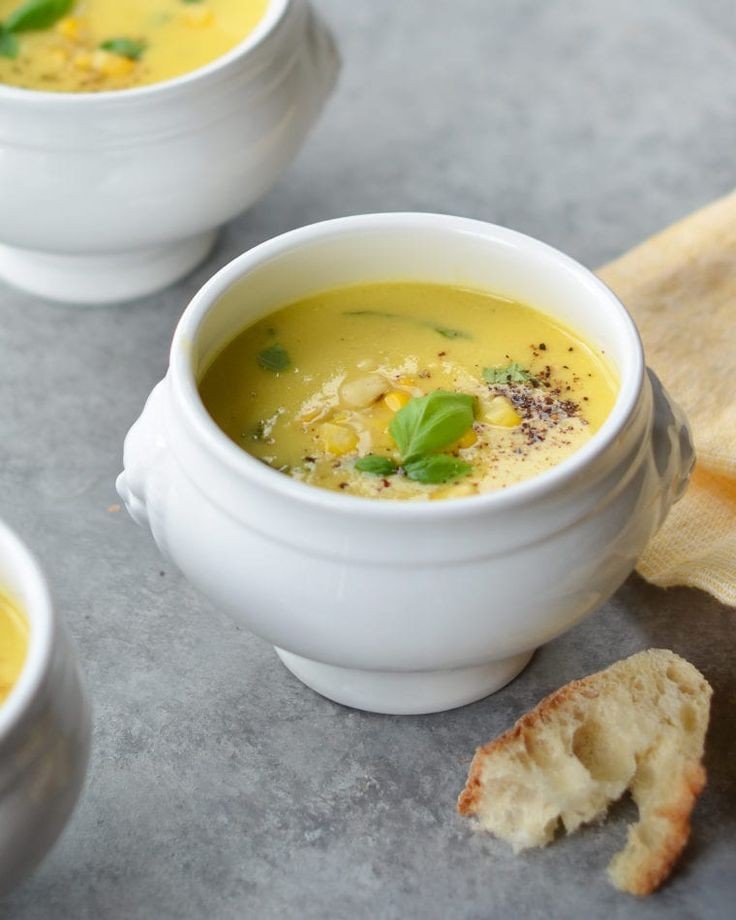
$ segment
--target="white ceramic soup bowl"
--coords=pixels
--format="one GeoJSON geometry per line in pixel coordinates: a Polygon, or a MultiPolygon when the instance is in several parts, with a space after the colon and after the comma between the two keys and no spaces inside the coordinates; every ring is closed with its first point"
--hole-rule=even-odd
{"type": "Polygon", "coordinates": [[[111,93],[41,93],[0,85],[0,278],[45,298],[78,303],[114,302],[144,295],[168,285],[194,267],[210,251],[218,227],[242,211],[268,190],[294,157],[333,87],[339,63],[331,36],[305,0],[271,0],[262,22],[236,48],[204,67],[165,82],[111,93]]]}
{"type": "Polygon", "coordinates": [[[30,625],[29,649],[20,677],[5,702],[0,705],[0,896],[6,893],[38,863],[60,834],[77,801],[87,768],[90,736],[90,713],[73,644],[52,602],[44,576],[30,552],[12,531],[0,522],[0,590],[18,602],[30,625]]]}
{"type": "Polygon", "coordinates": [[[173,339],[169,369],[127,437],[118,490],[135,520],[150,527],[158,546],[206,596],[273,645],[288,668],[313,689],[336,701],[367,710],[399,714],[436,711],[459,706],[495,691],[519,673],[537,647],[563,632],[604,602],[632,570],[638,556],[685,487],[694,457],[686,421],[645,368],[640,338],[631,318],[610,290],[578,263],[539,241],[491,224],[441,215],[385,214],[343,218],[299,229],[262,244],[233,261],[208,282],[185,310],[173,339]],[[213,357],[240,329],[292,300],[336,286],[362,282],[411,279],[473,287],[524,301],[563,321],[605,351],[620,375],[620,390],[609,419],[580,451],[542,475],[496,493],[440,502],[383,502],[317,489],[272,470],[231,443],[208,415],[198,395],[197,381],[213,357]]]}

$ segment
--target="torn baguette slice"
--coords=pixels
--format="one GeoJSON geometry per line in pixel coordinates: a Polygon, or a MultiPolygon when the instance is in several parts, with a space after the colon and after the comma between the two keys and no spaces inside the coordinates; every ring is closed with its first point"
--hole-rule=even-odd
{"type": "Polygon", "coordinates": [[[689,837],[691,811],[706,782],[702,761],[712,689],[695,667],[669,650],[649,650],[616,663],[605,670],[569,684],[541,701],[506,733],[477,750],[457,806],[460,814],[477,818],[480,827],[509,842],[516,852],[551,842],[560,823],[568,834],[583,824],[603,817],[609,805],[629,789],[639,809],[639,821],[630,827],[625,848],[609,863],[608,874],[615,887],[636,895],[650,894],[668,875],[689,837]]]}

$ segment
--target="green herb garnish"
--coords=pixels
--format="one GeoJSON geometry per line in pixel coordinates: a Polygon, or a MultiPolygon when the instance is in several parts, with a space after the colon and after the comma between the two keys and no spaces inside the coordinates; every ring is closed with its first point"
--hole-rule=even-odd
{"type": "MultiPolygon", "coordinates": [[[[441,484],[464,476],[471,472],[472,467],[464,461],[448,454],[438,453],[464,435],[473,424],[475,399],[470,395],[439,390],[425,396],[412,399],[396,413],[389,426],[389,432],[398,446],[402,461],[403,472],[411,480],[426,484],[441,484]]],[[[356,461],[355,468],[360,471],[380,476],[387,476],[399,471],[396,464],[392,459],[375,455],[369,455],[356,461]]]]}
{"type": "Polygon", "coordinates": [[[443,326],[433,326],[434,330],[442,336],[448,339],[452,339],[463,338],[468,339],[472,338],[469,334],[463,331],[443,326]]]}
{"type": "Polygon", "coordinates": [[[378,476],[389,476],[397,472],[397,466],[395,462],[389,458],[371,454],[360,458],[355,463],[356,470],[378,476]]]}
{"type": "Polygon", "coordinates": [[[283,371],[289,368],[291,364],[291,360],[287,351],[280,344],[275,344],[265,349],[258,354],[258,363],[261,368],[276,373],[283,371]]]}
{"type": "Polygon", "coordinates": [[[472,468],[468,463],[447,454],[435,454],[406,464],[404,468],[408,478],[421,483],[430,484],[440,484],[459,478],[468,474],[472,468]]]}
{"type": "Polygon", "coordinates": [[[17,57],[19,52],[19,43],[17,37],[12,33],[3,31],[0,25],[0,57],[3,57],[13,59],[17,57]]]}
{"type": "Polygon", "coordinates": [[[119,37],[106,40],[99,45],[101,49],[108,51],[133,60],[138,60],[146,49],[146,42],[124,37],[119,37]]]}
{"type": "Polygon", "coordinates": [[[3,27],[5,32],[16,32],[42,30],[50,27],[69,12],[75,0],[28,0],[12,12],[5,21],[3,27]]]}
{"type": "Polygon", "coordinates": [[[513,362],[508,365],[483,368],[483,377],[486,382],[493,385],[501,385],[511,383],[530,383],[534,381],[534,377],[531,373],[516,362],[513,362]]]}
{"type": "Polygon", "coordinates": [[[395,414],[389,426],[389,432],[397,445],[404,465],[444,449],[464,435],[474,422],[474,399],[471,395],[438,390],[425,396],[412,399],[395,414]]]}
{"type": "Polygon", "coordinates": [[[384,311],[366,309],[362,310],[345,311],[344,315],[348,316],[361,317],[370,316],[375,317],[386,318],[400,321],[432,330],[445,338],[453,339],[459,338],[470,339],[473,337],[468,333],[457,329],[436,324],[430,321],[419,319],[413,317],[384,311]]]}
{"type": "Polygon", "coordinates": [[[371,316],[394,319],[405,319],[405,317],[399,316],[401,315],[384,311],[365,309],[360,310],[345,311],[343,315],[359,317],[371,316]]]}

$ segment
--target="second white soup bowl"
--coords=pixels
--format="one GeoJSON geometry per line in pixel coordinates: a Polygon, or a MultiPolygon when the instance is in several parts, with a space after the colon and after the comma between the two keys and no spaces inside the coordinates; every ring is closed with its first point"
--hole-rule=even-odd
{"type": "Polygon", "coordinates": [[[632,319],[609,289],[581,265],[543,243],[501,227],[456,217],[422,214],[380,214],[339,219],[293,231],[261,245],[233,261],[207,283],[188,306],[173,337],[169,369],[127,437],[118,490],[135,520],[149,526],[159,547],[208,598],[273,645],[286,666],[310,687],[338,702],[368,710],[396,714],[440,711],[478,699],[503,686],[525,666],[536,648],[566,630],[605,601],[632,570],[641,552],[685,487],[694,458],[686,420],[645,366],[641,343],[632,319]],[[541,475],[501,491],[464,499],[421,503],[381,502],[317,489],[272,470],[232,443],[209,416],[198,395],[197,380],[219,350],[247,325],[289,302],[338,285],[396,279],[463,285],[523,301],[569,325],[595,347],[604,349],[620,377],[620,390],[608,420],[579,452],[541,475]]]}
{"type": "Polygon", "coordinates": [[[41,92],[0,85],[0,277],[41,297],[82,304],[113,302],[146,295],[177,280],[203,259],[212,247],[219,227],[256,201],[274,184],[298,151],[336,81],[338,60],[331,34],[306,0],[270,0],[262,22],[235,48],[205,66],[166,81],[131,89],[96,93],[41,92]]]}
{"type": "MultiPolygon", "coordinates": [[[[80,671],[76,649],[54,604],[45,578],[36,560],[14,532],[0,521],[0,590],[18,603],[28,621],[30,632],[27,656],[18,680],[4,704],[0,705],[0,899],[32,870],[51,848],[68,821],[80,794],[88,765],[91,725],[89,704],[80,671]]],[[[0,904],[0,916],[6,917],[0,904]]]]}

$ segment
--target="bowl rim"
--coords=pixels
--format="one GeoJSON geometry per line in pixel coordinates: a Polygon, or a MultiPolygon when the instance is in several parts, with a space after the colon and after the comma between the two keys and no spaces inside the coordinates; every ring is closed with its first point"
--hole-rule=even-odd
{"type": "MultiPolygon", "coordinates": [[[[23,585],[28,599],[19,606],[29,625],[29,639],[27,653],[21,672],[4,703],[0,704],[0,746],[22,719],[32,704],[47,673],[52,656],[56,623],[54,607],[46,579],[36,558],[19,536],[4,522],[0,520],[0,553],[23,585]]],[[[14,592],[0,584],[0,590],[8,596],[11,601],[17,601],[14,592]]]]}
{"type": "Polygon", "coordinates": [[[267,0],[267,6],[263,16],[252,30],[239,42],[228,51],[202,66],[167,79],[142,86],[97,92],[59,92],[22,88],[0,82],[0,105],[5,101],[31,105],[47,105],[62,109],[92,108],[96,105],[115,104],[124,104],[128,102],[145,101],[147,97],[172,95],[181,90],[185,90],[189,85],[211,77],[251,52],[265,41],[285,18],[288,12],[299,0],[267,0]]]}
{"type": "Polygon", "coordinates": [[[601,280],[579,262],[546,243],[506,227],[469,218],[427,212],[389,212],[341,217],[304,226],[262,242],[226,264],[199,289],[183,312],[174,333],[170,352],[169,381],[175,405],[183,411],[188,430],[193,432],[198,442],[235,474],[280,497],[318,509],[374,519],[442,519],[505,511],[511,506],[530,503],[562,489],[611,446],[635,412],[644,382],[645,366],[642,342],[632,317],[614,293],[601,280]],[[208,413],[200,397],[192,365],[193,346],[205,316],[224,293],[254,269],[295,248],[347,232],[416,229],[422,227],[454,234],[482,236],[491,244],[510,245],[551,257],[564,272],[574,275],[601,303],[605,303],[628,337],[626,356],[632,363],[627,377],[621,376],[615,403],[603,424],[587,443],[561,462],[536,475],[508,487],[463,499],[434,502],[383,501],[326,490],[294,479],[268,467],[230,440],[208,413]]]}

